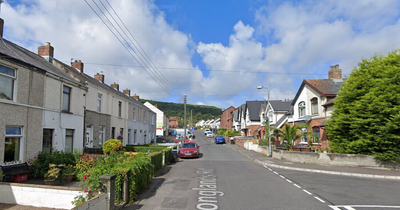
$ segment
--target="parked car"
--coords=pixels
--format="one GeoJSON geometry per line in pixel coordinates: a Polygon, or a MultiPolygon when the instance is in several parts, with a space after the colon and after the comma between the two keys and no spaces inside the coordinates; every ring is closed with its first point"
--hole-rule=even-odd
{"type": "Polygon", "coordinates": [[[215,138],[215,142],[216,144],[221,143],[223,144],[226,143],[224,136],[220,135],[217,135],[215,138]]]}
{"type": "Polygon", "coordinates": [[[210,129],[205,129],[204,133],[206,136],[208,132],[212,132],[211,131],[210,129]]]}
{"type": "Polygon", "coordinates": [[[156,142],[159,142],[157,143],[162,142],[164,141],[164,136],[160,135],[156,135],[156,142]]]}
{"type": "Polygon", "coordinates": [[[185,138],[182,136],[177,136],[172,140],[176,143],[183,142],[185,142],[185,138]]]}
{"type": "Polygon", "coordinates": [[[188,130],[188,134],[187,137],[190,138],[194,139],[195,138],[195,134],[189,131],[188,130]]]}
{"type": "Polygon", "coordinates": [[[206,136],[207,134],[207,138],[212,138],[214,136],[212,132],[210,131],[208,132],[207,132],[206,136]]]}
{"type": "Polygon", "coordinates": [[[183,143],[180,147],[179,153],[179,157],[183,158],[184,157],[199,157],[200,152],[199,148],[200,146],[195,143],[196,142],[189,142],[183,143]]]}

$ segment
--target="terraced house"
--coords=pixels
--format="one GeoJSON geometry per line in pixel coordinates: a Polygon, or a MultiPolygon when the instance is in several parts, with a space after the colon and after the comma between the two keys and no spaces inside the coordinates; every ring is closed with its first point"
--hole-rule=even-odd
{"type": "Polygon", "coordinates": [[[54,58],[54,48],[48,43],[38,47],[38,54],[32,52],[4,39],[3,40],[1,27],[0,56],[0,164],[8,163],[23,162],[33,158],[41,151],[50,151],[55,150],[72,152],[75,148],[81,150],[85,147],[100,147],[108,138],[116,138],[121,135],[123,144],[144,144],[155,140],[156,126],[155,122],[156,114],[130,95],[129,91],[120,92],[116,84],[109,86],[104,83],[104,75],[98,74],[92,77],[83,73],[83,63],[79,61],[72,62],[70,66],[59,61],[54,58]]]}

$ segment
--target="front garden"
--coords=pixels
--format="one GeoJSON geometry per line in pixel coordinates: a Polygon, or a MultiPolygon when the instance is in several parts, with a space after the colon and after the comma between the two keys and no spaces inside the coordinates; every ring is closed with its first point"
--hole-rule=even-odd
{"type": "Polygon", "coordinates": [[[127,145],[124,148],[119,140],[109,139],[103,146],[102,154],[92,154],[76,151],[73,153],[66,153],[58,151],[50,153],[42,152],[33,160],[29,163],[31,167],[31,174],[36,178],[42,178],[46,180],[61,178],[66,180],[66,174],[73,174],[75,180],[80,181],[82,188],[82,194],[76,197],[73,203],[76,207],[104,191],[104,187],[99,180],[100,176],[107,174],[113,174],[117,176],[115,182],[115,199],[116,203],[123,203],[122,194],[124,180],[128,179],[128,203],[133,203],[141,192],[148,187],[150,179],[159,172],[163,168],[164,164],[169,164],[172,157],[172,150],[165,146],[144,145],[140,146],[127,145]],[[60,173],[59,167],[62,166],[63,172],[60,173]]]}

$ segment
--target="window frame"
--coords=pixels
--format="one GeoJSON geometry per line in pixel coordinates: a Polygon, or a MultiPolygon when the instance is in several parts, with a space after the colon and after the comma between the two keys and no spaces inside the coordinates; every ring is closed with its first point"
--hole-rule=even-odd
{"type": "Polygon", "coordinates": [[[318,126],[314,126],[312,129],[312,130],[315,135],[314,137],[313,135],[312,142],[313,143],[317,144],[322,142],[319,141],[321,140],[320,127],[318,126]]]}
{"type": "Polygon", "coordinates": [[[74,139],[74,134],[75,132],[74,131],[76,130],[72,129],[65,129],[65,139],[64,152],[71,152],[72,154],[74,147],[73,149],[74,143],[73,145],[74,139]],[[70,150],[71,151],[67,150],[67,138],[70,137],[71,139],[71,146],[70,144],[71,148],[70,150]],[[68,134],[68,131],[71,131],[72,133],[73,134],[68,134]]]}
{"type": "Polygon", "coordinates": [[[71,87],[64,85],[63,84],[62,94],[63,92],[62,102],[63,100],[62,107],[62,111],[65,112],[70,112],[71,97],[72,89],[71,87]],[[66,88],[70,91],[69,92],[65,92],[65,88],[66,88]],[[65,100],[67,96],[68,101],[66,103],[65,100]],[[68,107],[65,107],[66,106],[68,107]]]}
{"type": "Polygon", "coordinates": [[[101,112],[102,106],[102,96],[104,96],[100,93],[98,93],[97,104],[97,111],[100,112],[101,112]]]}
{"type": "MultiPolygon", "coordinates": [[[[8,126],[6,126],[6,128],[4,138],[4,150],[6,150],[6,146],[7,144],[11,144],[14,142],[12,142],[12,138],[18,138],[18,145],[16,145],[18,160],[12,160],[7,162],[19,162],[23,159],[23,137],[23,128],[22,126],[10,125],[8,126]],[[19,132],[20,133],[7,133],[7,128],[18,128],[19,132]],[[9,138],[11,141],[11,142],[7,142],[7,138],[9,138]]],[[[5,151],[3,156],[4,160],[2,161],[6,162],[6,153],[5,151]]],[[[15,158],[15,153],[14,156],[15,158]]]]}
{"type": "Polygon", "coordinates": [[[306,105],[304,101],[302,101],[298,103],[299,118],[300,117],[302,117],[306,115],[306,105]]]}
{"type": "Polygon", "coordinates": [[[133,120],[136,121],[136,107],[133,107],[133,120]]]}
{"type": "Polygon", "coordinates": [[[0,64],[0,78],[10,79],[11,81],[11,86],[10,91],[11,91],[10,95],[11,99],[5,98],[0,98],[0,100],[5,100],[14,101],[15,97],[15,88],[16,84],[15,83],[17,79],[17,70],[14,68],[7,66],[3,64],[0,64]],[[2,69],[11,70],[12,74],[7,73],[6,71],[2,71],[2,69]]]}
{"type": "Polygon", "coordinates": [[[122,117],[122,102],[120,101],[118,101],[118,117],[122,117]]]}
{"type": "Polygon", "coordinates": [[[311,114],[314,115],[318,115],[319,111],[318,110],[318,99],[319,98],[315,97],[310,100],[311,106],[311,114]]]}

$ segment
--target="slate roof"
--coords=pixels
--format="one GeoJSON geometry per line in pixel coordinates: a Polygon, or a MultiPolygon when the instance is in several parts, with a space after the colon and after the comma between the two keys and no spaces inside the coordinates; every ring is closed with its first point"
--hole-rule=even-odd
{"type": "Polygon", "coordinates": [[[291,106],[291,102],[293,101],[270,101],[270,105],[271,105],[274,111],[285,111],[285,112],[290,110],[291,106]]]}
{"type": "MultiPolygon", "coordinates": [[[[50,63],[44,58],[35,53],[32,52],[5,39],[1,37],[0,46],[0,53],[4,55],[3,59],[7,60],[14,63],[39,70],[61,77],[71,82],[78,83],[72,79],[66,74],[50,63]]],[[[84,86],[83,83],[79,85],[84,86]]]]}
{"type": "Polygon", "coordinates": [[[307,85],[318,93],[322,96],[330,97],[328,96],[334,97],[336,96],[338,91],[343,83],[343,80],[323,79],[306,79],[308,80],[303,80],[302,84],[297,92],[297,93],[293,101],[292,102],[292,106],[296,102],[301,92],[305,85],[307,85]]]}
{"type": "Polygon", "coordinates": [[[263,105],[264,101],[247,101],[246,104],[247,109],[249,112],[250,120],[253,121],[260,121],[260,116],[259,116],[261,105],[262,103],[263,105]]]}

